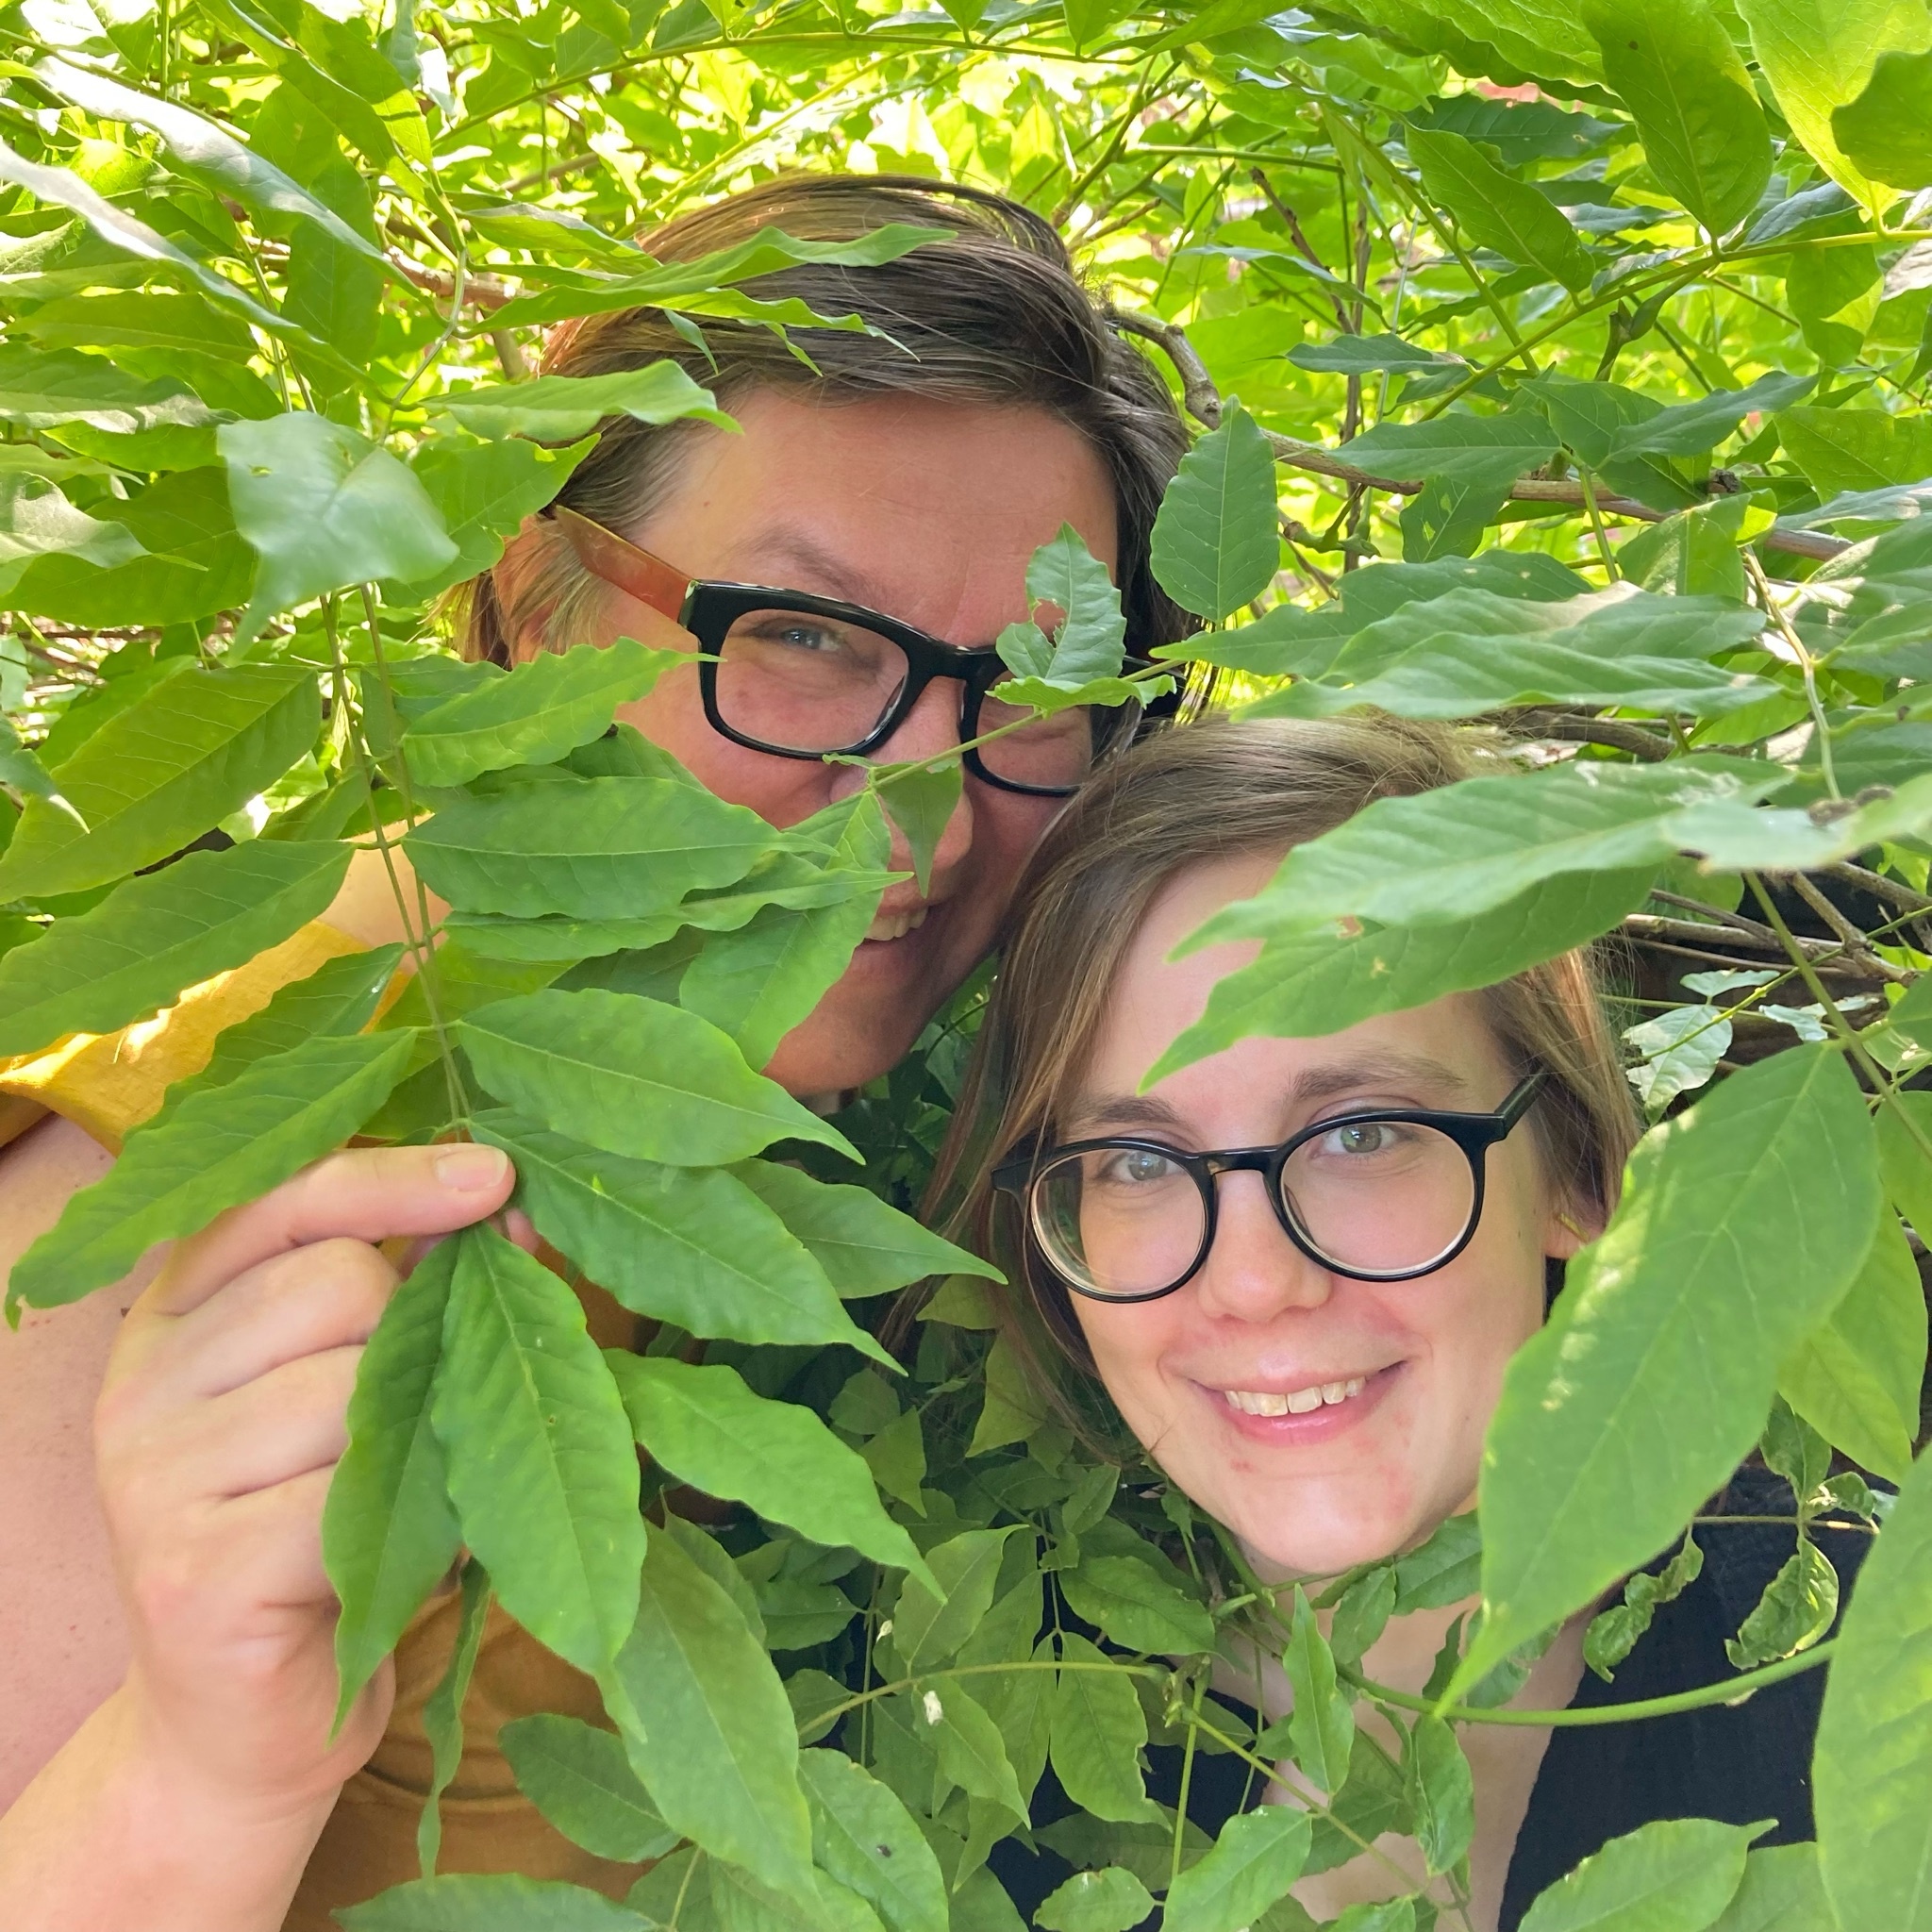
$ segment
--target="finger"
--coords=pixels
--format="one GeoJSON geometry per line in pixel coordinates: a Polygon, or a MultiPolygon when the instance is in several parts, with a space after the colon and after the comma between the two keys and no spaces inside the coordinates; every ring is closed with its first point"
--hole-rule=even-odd
{"type": "Polygon", "coordinates": [[[184,1443],[182,1475],[207,1496],[228,1500],[274,1488],[312,1472],[330,1472],[348,1445],[346,1410],[362,1350],[346,1346],[290,1362],[201,1407],[193,1445],[184,1443]]]}
{"type": "Polygon", "coordinates": [[[509,1158],[497,1149],[462,1142],[415,1148],[346,1150],[324,1160],[255,1202],[231,1209],[199,1236],[182,1243],[143,1301],[146,1313],[180,1315],[200,1305],[234,1275],[273,1257],[311,1242],[342,1236],[372,1242],[396,1236],[445,1234],[483,1219],[502,1206],[515,1182],[509,1158]]]}
{"type": "Polygon", "coordinates": [[[503,1216],[503,1230],[509,1241],[526,1253],[535,1254],[541,1245],[541,1238],[528,1215],[521,1208],[509,1208],[503,1216]]]}
{"type": "Polygon", "coordinates": [[[303,1357],[367,1341],[401,1278],[394,1267],[368,1243],[338,1237],[275,1257],[235,1277],[187,1315],[155,1326],[156,1344],[144,1366],[158,1400],[215,1398],[303,1357]]]}

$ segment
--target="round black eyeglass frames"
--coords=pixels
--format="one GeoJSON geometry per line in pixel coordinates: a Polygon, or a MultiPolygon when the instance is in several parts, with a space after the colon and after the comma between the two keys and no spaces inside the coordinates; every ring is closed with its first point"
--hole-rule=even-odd
{"type": "Polygon", "coordinates": [[[1033,1243],[1069,1289],[1091,1299],[1119,1303],[1155,1301],[1182,1288],[1205,1264],[1216,1233],[1220,1174],[1251,1171],[1263,1175],[1275,1218],[1295,1246],[1320,1266],[1345,1278],[1384,1282],[1416,1279],[1445,1266],[1469,1244],[1482,1218],[1487,1150],[1506,1139],[1523,1120],[1549,1076],[1539,1070],[1521,1082],[1493,1113],[1397,1108],[1352,1112],[1317,1121],[1274,1147],[1192,1152],[1137,1137],[1107,1137],[1017,1152],[994,1169],[994,1187],[1019,1199],[1033,1243]]]}

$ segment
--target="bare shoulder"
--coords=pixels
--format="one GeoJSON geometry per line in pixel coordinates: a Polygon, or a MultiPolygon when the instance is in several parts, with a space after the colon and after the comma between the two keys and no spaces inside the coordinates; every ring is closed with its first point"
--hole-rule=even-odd
{"type": "MultiPolygon", "coordinates": [[[[153,1257],[125,1281],[61,1309],[25,1310],[17,1332],[0,1325],[0,1705],[9,1715],[0,1733],[0,1810],[5,1810],[27,1781],[119,1680],[125,1666],[125,1641],[93,1471],[92,1412],[121,1318],[155,1266],[153,1257]]],[[[53,1116],[0,1152],[0,1276],[58,1217],[68,1199],[112,1166],[112,1156],[74,1124],[53,1116]]]]}

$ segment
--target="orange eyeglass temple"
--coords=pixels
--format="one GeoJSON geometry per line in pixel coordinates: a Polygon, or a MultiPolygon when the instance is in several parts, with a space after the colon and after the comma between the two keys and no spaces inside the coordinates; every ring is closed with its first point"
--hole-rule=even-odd
{"type": "Polygon", "coordinates": [[[551,516],[586,569],[675,623],[680,621],[691,579],[669,564],[621,537],[601,525],[563,506],[556,506],[551,516]]]}

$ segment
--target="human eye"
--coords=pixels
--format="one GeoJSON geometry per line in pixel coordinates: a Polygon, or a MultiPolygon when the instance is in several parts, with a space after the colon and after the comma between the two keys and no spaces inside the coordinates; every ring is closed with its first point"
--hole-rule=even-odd
{"type": "Polygon", "coordinates": [[[1320,1158],[1358,1162],[1391,1158],[1405,1150],[1412,1142],[1412,1131],[1400,1122],[1344,1119],[1337,1122],[1318,1138],[1314,1150],[1320,1158]]]}
{"type": "Polygon", "coordinates": [[[1146,1192],[1174,1183],[1183,1172],[1176,1160],[1149,1146],[1106,1149],[1096,1157],[1093,1174],[1094,1184],[1123,1192],[1146,1192]]]}
{"type": "Polygon", "coordinates": [[[788,613],[771,613],[758,623],[751,633],[762,643],[782,650],[807,655],[835,655],[847,649],[847,639],[837,626],[807,616],[788,613]]]}

